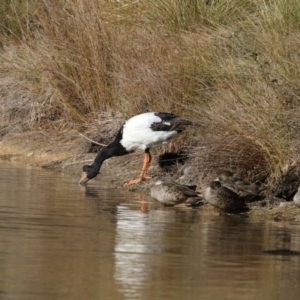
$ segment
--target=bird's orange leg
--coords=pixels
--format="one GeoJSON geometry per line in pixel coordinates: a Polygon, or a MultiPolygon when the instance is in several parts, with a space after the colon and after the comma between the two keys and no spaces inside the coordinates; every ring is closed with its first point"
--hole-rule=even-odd
{"type": "Polygon", "coordinates": [[[147,176],[147,172],[151,162],[152,158],[149,150],[147,151],[145,151],[144,161],[143,163],[143,167],[140,175],[138,178],[130,180],[124,183],[123,186],[128,186],[151,178],[150,176],[147,176]]]}
{"type": "Polygon", "coordinates": [[[147,172],[152,160],[152,157],[149,151],[147,152],[145,152],[143,167],[141,172],[140,177],[144,179],[150,179],[151,177],[152,176],[147,176],[147,172]]]}

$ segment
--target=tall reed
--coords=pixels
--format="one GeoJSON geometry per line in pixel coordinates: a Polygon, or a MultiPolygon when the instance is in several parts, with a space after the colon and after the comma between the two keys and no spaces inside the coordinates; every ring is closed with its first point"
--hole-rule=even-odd
{"type": "Polygon", "coordinates": [[[239,170],[252,177],[260,179],[277,177],[293,161],[299,159],[299,95],[300,3],[296,0],[251,1],[247,0],[217,1],[188,0],[114,1],[85,0],[61,1],[13,0],[0,7],[1,23],[0,35],[2,42],[0,69],[0,84],[2,111],[8,123],[18,112],[18,118],[31,118],[31,124],[45,120],[71,120],[79,124],[92,123],[100,112],[120,110],[125,117],[148,110],[172,111],[194,120],[202,127],[190,134],[190,144],[193,155],[206,170],[225,168],[239,170]],[[13,95],[13,102],[6,101],[5,95],[13,95]]]}

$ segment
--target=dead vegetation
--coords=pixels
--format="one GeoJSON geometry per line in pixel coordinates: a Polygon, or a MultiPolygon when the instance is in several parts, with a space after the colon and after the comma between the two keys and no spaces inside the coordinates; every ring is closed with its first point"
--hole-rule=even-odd
{"type": "Polygon", "coordinates": [[[157,110],[174,112],[192,120],[196,124],[190,132],[171,146],[170,151],[188,151],[193,162],[204,172],[217,172],[221,169],[230,169],[250,179],[272,183],[284,173],[293,162],[299,161],[300,63],[300,3],[296,0],[253,1],[245,0],[224,1],[180,0],[128,1],[107,1],[85,0],[63,1],[11,0],[0,5],[0,126],[0,137],[18,130],[23,131],[33,130],[37,128],[58,133],[69,128],[75,129],[105,144],[113,134],[120,121],[140,112],[157,110]],[[111,122],[111,132],[101,128],[98,115],[111,114],[107,122],[111,122]],[[118,115],[117,122],[113,121],[114,115],[118,115]]]}

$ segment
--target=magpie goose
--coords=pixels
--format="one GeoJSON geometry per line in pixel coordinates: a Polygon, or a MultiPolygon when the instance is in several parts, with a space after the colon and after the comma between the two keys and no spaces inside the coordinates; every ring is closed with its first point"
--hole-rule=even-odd
{"type": "Polygon", "coordinates": [[[175,114],[162,112],[147,112],[135,116],[127,120],[120,128],[114,140],[100,151],[91,165],[84,165],[82,176],[79,182],[80,184],[84,184],[89,180],[97,176],[104,161],[109,158],[116,156],[120,156],[128,154],[138,149],[142,149],[145,155],[142,170],[139,177],[125,182],[125,186],[137,183],[144,180],[152,178],[147,175],[147,171],[150,165],[152,157],[151,158],[150,149],[156,146],[168,143],[173,137],[185,130],[186,125],[190,125],[192,122],[181,118],[175,114]]]}

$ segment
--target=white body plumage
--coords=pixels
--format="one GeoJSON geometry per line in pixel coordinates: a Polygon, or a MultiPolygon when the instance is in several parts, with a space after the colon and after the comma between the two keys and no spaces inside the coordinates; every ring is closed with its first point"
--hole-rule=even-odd
{"type": "Polygon", "coordinates": [[[166,143],[174,136],[179,132],[174,130],[168,131],[158,130],[154,130],[150,127],[155,123],[161,123],[167,125],[171,125],[171,123],[163,120],[153,112],[149,112],[134,116],[125,123],[123,127],[123,136],[120,142],[124,148],[128,151],[139,149],[143,150],[166,143]]]}

